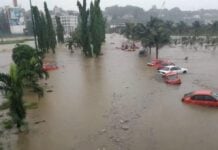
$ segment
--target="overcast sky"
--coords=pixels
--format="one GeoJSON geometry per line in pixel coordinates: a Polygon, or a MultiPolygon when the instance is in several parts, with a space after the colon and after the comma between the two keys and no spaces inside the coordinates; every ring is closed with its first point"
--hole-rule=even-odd
{"type": "MultiPolygon", "coordinates": [[[[114,5],[124,6],[128,5],[132,5],[141,7],[145,9],[146,10],[151,9],[152,5],[156,5],[159,8],[167,8],[169,9],[174,7],[178,7],[182,9],[183,10],[195,10],[203,8],[204,9],[218,9],[218,0],[101,0],[101,7],[104,9],[106,7],[114,5]]],[[[55,6],[61,7],[66,10],[77,10],[77,8],[76,4],[77,0],[46,0],[50,10],[51,9],[55,6]]],[[[19,5],[25,9],[29,9],[29,0],[17,0],[19,5]]],[[[43,8],[43,4],[44,0],[32,0],[33,4],[38,6],[41,10],[43,8]]],[[[0,6],[11,5],[13,0],[0,0],[0,6]]],[[[87,0],[88,4],[92,0],[87,0]]]]}

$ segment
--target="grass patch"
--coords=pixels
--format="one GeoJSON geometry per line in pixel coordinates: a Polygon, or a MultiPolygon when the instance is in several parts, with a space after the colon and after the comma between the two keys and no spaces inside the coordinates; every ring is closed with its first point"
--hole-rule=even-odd
{"type": "Polygon", "coordinates": [[[25,103],[24,105],[26,109],[37,109],[38,107],[38,103],[34,102],[30,103],[25,103]]]}
{"type": "Polygon", "coordinates": [[[12,120],[6,119],[4,120],[3,120],[2,124],[5,129],[12,129],[14,124],[12,120]]]}
{"type": "Polygon", "coordinates": [[[0,110],[4,110],[8,109],[10,105],[9,101],[4,101],[0,106],[0,110]]]}

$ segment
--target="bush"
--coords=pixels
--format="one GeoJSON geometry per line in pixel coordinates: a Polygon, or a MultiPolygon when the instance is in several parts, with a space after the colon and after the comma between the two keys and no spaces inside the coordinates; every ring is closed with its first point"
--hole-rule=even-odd
{"type": "Polygon", "coordinates": [[[3,120],[2,124],[5,129],[12,129],[14,124],[12,120],[6,119],[4,120],[3,120]]]}
{"type": "Polygon", "coordinates": [[[4,101],[0,106],[0,110],[4,110],[9,108],[10,104],[9,101],[4,101]]]}

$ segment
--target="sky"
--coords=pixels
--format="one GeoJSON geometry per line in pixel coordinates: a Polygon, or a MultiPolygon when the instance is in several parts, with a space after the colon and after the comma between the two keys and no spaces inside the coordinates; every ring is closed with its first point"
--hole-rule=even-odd
{"type": "MultiPolygon", "coordinates": [[[[158,9],[159,8],[165,8],[170,9],[176,7],[178,7],[183,10],[189,10],[208,9],[218,9],[218,1],[216,0],[101,0],[101,6],[104,11],[105,6],[106,7],[117,5],[122,6],[131,5],[140,7],[146,10],[150,9],[153,5],[156,5],[158,9]]],[[[46,1],[48,5],[49,9],[53,9],[55,5],[56,6],[61,7],[65,10],[77,10],[77,8],[76,4],[77,0],[47,0],[46,1]]],[[[22,8],[29,9],[29,0],[16,0],[18,1],[18,5],[22,7],[22,8]]],[[[45,0],[32,0],[33,5],[37,5],[40,9],[43,9],[43,3],[45,0]]],[[[14,0],[0,0],[0,7],[7,5],[13,6],[12,5],[12,1],[14,0]]],[[[87,3],[90,3],[91,0],[87,0],[87,3]]]]}

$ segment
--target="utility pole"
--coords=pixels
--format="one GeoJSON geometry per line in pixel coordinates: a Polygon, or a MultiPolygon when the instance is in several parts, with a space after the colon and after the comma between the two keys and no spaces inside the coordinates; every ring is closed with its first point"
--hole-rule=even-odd
{"type": "Polygon", "coordinates": [[[31,15],[32,21],[33,31],[35,44],[35,48],[38,49],[38,47],[36,39],[35,26],[35,24],[33,16],[32,6],[32,2],[33,1],[29,0],[30,6],[31,15]]]}

